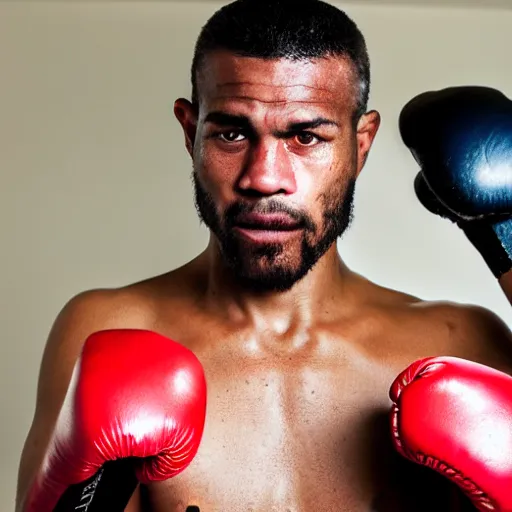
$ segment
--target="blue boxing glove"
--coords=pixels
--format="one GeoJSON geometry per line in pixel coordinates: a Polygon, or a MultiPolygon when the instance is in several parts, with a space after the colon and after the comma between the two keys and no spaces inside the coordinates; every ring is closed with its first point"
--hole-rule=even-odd
{"type": "Polygon", "coordinates": [[[415,192],[421,203],[431,212],[456,222],[482,256],[497,279],[512,268],[512,101],[497,90],[484,87],[469,86],[465,87],[455,87],[420,94],[407,103],[400,114],[399,129],[404,142],[421,168],[415,180],[415,192]]]}

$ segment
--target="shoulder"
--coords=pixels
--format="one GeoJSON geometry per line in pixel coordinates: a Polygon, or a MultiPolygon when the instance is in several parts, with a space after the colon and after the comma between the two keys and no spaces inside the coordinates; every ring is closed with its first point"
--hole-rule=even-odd
{"type": "Polygon", "coordinates": [[[69,299],[63,306],[56,319],[56,326],[71,323],[75,329],[87,331],[95,331],[103,329],[122,328],[151,328],[154,323],[163,303],[173,299],[180,289],[183,296],[187,295],[185,288],[181,282],[177,270],[168,273],[152,277],[115,288],[99,288],[82,291],[69,299]]]}
{"type": "Polygon", "coordinates": [[[83,291],[70,298],[61,309],[55,321],[53,329],[67,328],[71,327],[75,330],[84,332],[123,327],[142,327],[149,320],[150,308],[148,302],[136,288],[131,285],[123,288],[100,288],[83,291]]]}
{"type": "Polygon", "coordinates": [[[150,306],[140,297],[140,293],[130,285],[122,288],[100,288],[83,291],[73,296],[63,305],[53,321],[46,343],[42,362],[43,372],[47,365],[56,361],[64,366],[69,362],[74,361],[82,349],[83,345],[88,337],[95,332],[102,330],[121,328],[147,328],[151,320],[150,306]]]}
{"type": "Polygon", "coordinates": [[[69,348],[74,355],[81,350],[81,346],[92,333],[103,330],[116,329],[142,329],[159,331],[174,323],[180,312],[187,311],[195,301],[198,286],[195,274],[186,267],[180,267],[169,272],[158,275],[117,287],[91,289],[80,292],[68,299],[56,316],[50,331],[48,342],[49,346],[56,345],[65,349],[69,348]],[[169,311],[175,312],[174,319],[169,318],[169,311]]]}
{"type": "Polygon", "coordinates": [[[155,305],[158,301],[156,289],[161,278],[152,278],[147,280],[115,288],[99,288],[82,291],[68,299],[60,309],[53,321],[48,337],[43,355],[43,366],[46,360],[62,357],[66,359],[75,359],[87,338],[93,333],[101,330],[129,328],[134,329],[151,329],[155,323],[156,309],[155,305]]]}
{"type": "Polygon", "coordinates": [[[465,304],[447,301],[429,301],[404,293],[368,283],[372,291],[371,303],[397,335],[398,339],[403,340],[398,344],[401,350],[416,357],[446,355],[450,355],[478,362],[512,374],[512,332],[506,323],[496,314],[487,308],[472,304],[465,304]]]}
{"type": "Polygon", "coordinates": [[[422,323],[433,326],[439,334],[439,339],[447,354],[478,362],[511,373],[512,371],[512,333],[509,327],[497,314],[486,308],[478,305],[447,302],[421,301],[410,305],[411,310],[420,318],[422,323]]]}

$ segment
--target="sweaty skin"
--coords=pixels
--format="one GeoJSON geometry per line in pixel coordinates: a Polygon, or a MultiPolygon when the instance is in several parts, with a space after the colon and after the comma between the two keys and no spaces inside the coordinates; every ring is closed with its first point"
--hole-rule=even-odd
{"type": "MultiPolygon", "coordinates": [[[[127,510],[161,512],[328,512],[433,512],[474,510],[453,485],[432,471],[404,460],[392,450],[388,422],[389,388],[396,375],[416,359],[439,355],[458,356],[512,372],[512,335],[501,319],[481,307],[424,301],[371,282],[345,266],[333,243],[307,275],[285,291],[255,291],[241,284],[225,262],[214,233],[207,248],[192,261],[168,273],[118,289],[86,291],[72,299],[59,314],[48,339],[41,368],[35,417],[22,454],[16,510],[22,510],[23,498],[39,466],[83,341],[94,331],[111,328],[142,328],[156,331],[192,349],[204,366],[208,387],[207,417],[203,439],[196,458],[182,474],[168,481],[139,488],[127,510]]],[[[185,100],[177,100],[175,110],[202,186],[207,190],[219,213],[241,197],[257,201],[275,197],[296,210],[307,211],[312,223],[322,231],[324,200],[334,188],[341,191],[360,173],[380,122],[377,113],[369,112],[354,126],[351,119],[356,88],[348,62],[332,58],[310,62],[266,61],[218,53],[210,58],[204,70],[199,111],[185,100]],[[238,126],[205,122],[207,114],[216,111],[245,117],[250,123],[251,137],[238,126]],[[332,121],[301,133],[287,133],[287,125],[320,117],[332,121]]],[[[283,235],[279,263],[295,269],[300,263],[301,232],[283,235]]],[[[239,232],[239,239],[248,252],[268,234],[239,232]]],[[[270,260],[263,258],[246,265],[249,271],[266,272],[270,260]]]]}

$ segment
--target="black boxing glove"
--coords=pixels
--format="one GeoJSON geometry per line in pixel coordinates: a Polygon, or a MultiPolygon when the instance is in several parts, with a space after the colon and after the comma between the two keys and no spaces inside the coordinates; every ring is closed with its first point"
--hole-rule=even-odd
{"type": "Polygon", "coordinates": [[[431,212],[456,222],[483,257],[493,274],[498,278],[512,268],[512,102],[500,92],[487,87],[453,87],[438,91],[423,93],[407,103],[400,114],[399,127],[402,139],[422,169],[415,179],[415,192],[421,203],[431,212]]]}

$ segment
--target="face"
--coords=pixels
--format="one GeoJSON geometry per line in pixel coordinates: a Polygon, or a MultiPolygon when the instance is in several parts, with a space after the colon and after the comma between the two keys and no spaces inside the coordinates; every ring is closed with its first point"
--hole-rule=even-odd
{"type": "Polygon", "coordinates": [[[202,221],[208,226],[225,261],[240,283],[257,290],[286,290],[306,275],[350,224],[355,180],[362,168],[379,124],[378,113],[371,112],[363,116],[355,127],[353,116],[356,106],[356,84],[350,63],[341,58],[326,58],[306,61],[268,60],[236,56],[226,52],[216,52],[207,57],[198,76],[199,104],[198,109],[182,98],[175,103],[175,113],[184,130],[187,148],[192,157],[196,206],[202,221]]]}

